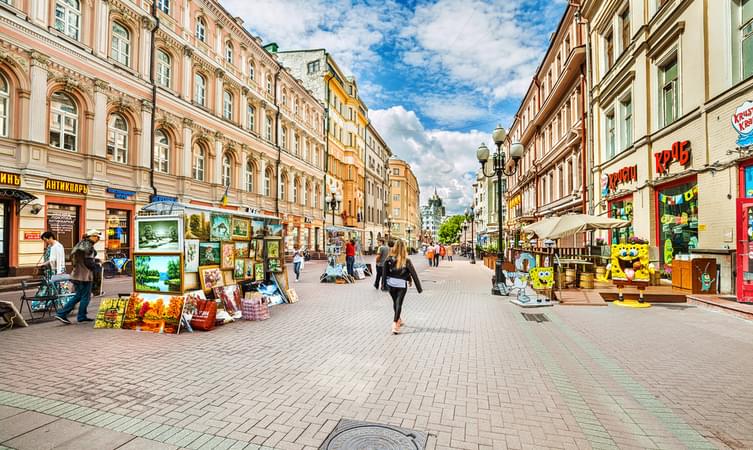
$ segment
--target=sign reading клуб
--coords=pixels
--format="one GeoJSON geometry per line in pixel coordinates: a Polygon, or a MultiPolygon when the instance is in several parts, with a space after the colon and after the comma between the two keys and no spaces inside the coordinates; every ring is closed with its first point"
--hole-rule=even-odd
{"type": "Polygon", "coordinates": [[[45,179],[45,189],[49,191],[57,191],[84,195],[88,194],[88,187],[86,184],[57,180],[49,179],[45,179]]]}
{"type": "Polygon", "coordinates": [[[20,186],[21,182],[21,177],[17,174],[5,172],[0,171],[0,184],[5,185],[20,186]]]}
{"type": "Polygon", "coordinates": [[[690,141],[678,141],[673,143],[670,150],[663,150],[654,154],[655,160],[655,169],[658,174],[668,174],[670,165],[674,162],[678,162],[681,166],[686,166],[690,161],[690,141]]]}
{"type": "Polygon", "coordinates": [[[638,177],[637,172],[637,165],[624,167],[613,173],[607,174],[608,180],[608,191],[615,191],[618,185],[630,182],[637,182],[638,177]]]}

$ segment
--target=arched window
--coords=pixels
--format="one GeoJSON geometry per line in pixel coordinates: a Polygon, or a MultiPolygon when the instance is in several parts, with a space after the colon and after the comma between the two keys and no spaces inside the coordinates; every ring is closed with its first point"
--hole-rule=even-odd
{"type": "Polygon", "coordinates": [[[165,87],[170,87],[171,81],[171,59],[168,53],[162,50],[157,50],[157,83],[165,87]]]}
{"type": "Polygon", "coordinates": [[[206,154],[204,149],[200,145],[196,144],[194,149],[193,166],[193,179],[200,181],[204,181],[205,163],[206,154]]]}
{"type": "Polygon", "coordinates": [[[196,73],[194,80],[194,101],[198,104],[205,106],[206,98],[206,80],[202,74],[196,73]]]}
{"type": "Polygon", "coordinates": [[[62,149],[72,151],[77,151],[78,117],[77,106],[67,94],[56,92],[51,96],[50,105],[50,145],[62,149]]]}
{"type": "Polygon", "coordinates": [[[80,8],[80,4],[78,0],[57,0],[55,6],[55,29],[64,34],[76,40],[79,40],[80,22],[81,11],[80,8]]]}
{"type": "Polygon", "coordinates": [[[287,93],[285,88],[283,88],[282,91],[282,104],[283,106],[287,106],[287,93]]]}
{"type": "Polygon", "coordinates": [[[156,130],[155,135],[154,167],[155,170],[162,173],[169,173],[169,157],[170,153],[169,148],[169,139],[166,133],[162,130],[156,130]]]}
{"type": "Polygon", "coordinates": [[[250,105],[247,105],[247,118],[246,116],[247,121],[246,125],[248,130],[255,131],[255,110],[254,106],[250,105]]]}
{"type": "Polygon", "coordinates": [[[296,179],[293,184],[293,196],[292,201],[294,204],[298,203],[298,197],[299,183],[298,179],[296,179]]]}
{"type": "Polygon", "coordinates": [[[249,192],[254,192],[254,176],[255,168],[253,163],[251,159],[249,159],[246,164],[245,182],[246,186],[246,190],[249,192]]]}
{"type": "Polygon", "coordinates": [[[304,181],[303,187],[302,204],[304,207],[308,205],[309,188],[309,184],[308,181],[304,181]]]}
{"type": "Polygon", "coordinates": [[[127,123],[121,115],[117,114],[111,114],[108,127],[107,156],[110,160],[121,163],[127,163],[128,149],[128,128],[127,123]]]}
{"type": "Polygon", "coordinates": [[[231,186],[232,176],[232,161],[230,155],[224,153],[222,161],[222,185],[226,187],[231,186]]]}
{"type": "Polygon", "coordinates": [[[166,14],[170,15],[170,0],[157,0],[157,8],[166,14]]]}
{"type": "Polygon", "coordinates": [[[227,63],[232,64],[233,62],[233,47],[231,42],[227,41],[225,45],[225,59],[227,63]]]}
{"type": "Polygon", "coordinates": [[[285,193],[287,185],[287,178],[284,174],[280,177],[278,185],[278,199],[282,201],[286,200],[285,199],[285,193]]]}
{"type": "Polygon", "coordinates": [[[256,79],[255,78],[255,66],[253,62],[253,60],[249,65],[249,78],[252,80],[256,79]]]}
{"type": "Polygon", "coordinates": [[[130,59],[130,39],[129,32],[121,25],[117,22],[113,22],[112,26],[111,51],[111,56],[113,59],[121,64],[128,66],[130,59]]]}
{"type": "Polygon", "coordinates": [[[8,137],[9,133],[9,108],[10,104],[9,91],[9,85],[4,76],[0,73],[0,136],[4,137],[8,137]]]}
{"type": "Polygon", "coordinates": [[[266,86],[267,92],[268,94],[272,95],[272,79],[270,75],[267,75],[266,79],[267,83],[267,88],[266,86]]]}
{"type": "Polygon", "coordinates": [[[265,116],[265,139],[271,142],[272,140],[272,121],[270,117],[271,116],[265,116]]]}
{"type": "Polygon", "coordinates": [[[228,120],[232,120],[233,110],[233,98],[232,94],[228,91],[223,91],[223,118],[228,120]]]}
{"type": "Polygon", "coordinates": [[[200,17],[198,17],[196,23],[196,37],[199,41],[207,43],[206,42],[206,24],[204,18],[200,17]]]}
{"type": "Polygon", "coordinates": [[[265,171],[264,178],[264,195],[268,197],[271,196],[271,169],[267,168],[265,171]]]}
{"type": "Polygon", "coordinates": [[[286,127],[281,127],[281,145],[283,149],[287,149],[287,131],[286,127]]]}

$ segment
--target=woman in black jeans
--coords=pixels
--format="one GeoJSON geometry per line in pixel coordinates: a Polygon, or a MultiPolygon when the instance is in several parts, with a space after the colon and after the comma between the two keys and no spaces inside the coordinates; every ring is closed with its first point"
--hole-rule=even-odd
{"type": "Polygon", "coordinates": [[[401,326],[403,322],[400,317],[403,302],[408,286],[414,282],[417,290],[420,294],[422,290],[420,282],[413,265],[407,254],[405,242],[397,239],[391,253],[384,266],[383,288],[387,287],[391,296],[393,301],[394,317],[392,327],[392,334],[398,334],[401,326]]]}

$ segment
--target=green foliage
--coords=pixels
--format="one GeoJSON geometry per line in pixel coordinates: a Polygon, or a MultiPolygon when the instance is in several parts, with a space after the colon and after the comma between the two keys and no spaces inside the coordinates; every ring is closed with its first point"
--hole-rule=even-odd
{"type": "Polygon", "coordinates": [[[449,244],[457,241],[457,236],[461,230],[461,226],[465,219],[465,216],[461,215],[455,215],[448,218],[440,227],[438,233],[438,237],[441,244],[449,244]]]}

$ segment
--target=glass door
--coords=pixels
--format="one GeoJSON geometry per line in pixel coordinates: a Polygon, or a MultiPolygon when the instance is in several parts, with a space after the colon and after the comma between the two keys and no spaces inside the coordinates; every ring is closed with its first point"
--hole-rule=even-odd
{"type": "Polygon", "coordinates": [[[753,199],[747,198],[737,199],[737,237],[738,241],[737,248],[738,267],[737,278],[737,295],[738,301],[742,302],[753,303],[753,199]]]}
{"type": "Polygon", "coordinates": [[[8,202],[0,202],[0,277],[8,276],[10,248],[9,247],[9,228],[10,210],[11,204],[8,202]]]}

